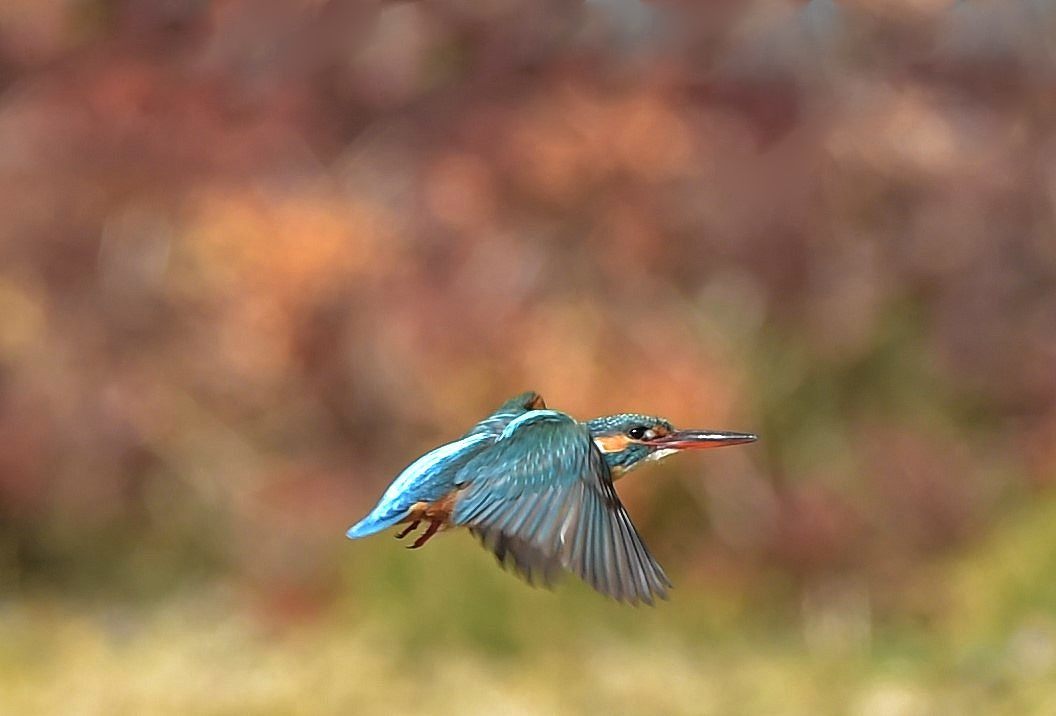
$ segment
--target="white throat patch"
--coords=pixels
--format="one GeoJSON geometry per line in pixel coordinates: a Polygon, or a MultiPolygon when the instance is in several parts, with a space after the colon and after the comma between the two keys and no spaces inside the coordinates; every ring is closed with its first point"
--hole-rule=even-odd
{"type": "Polygon", "coordinates": [[[663,448],[652,453],[646,458],[646,462],[658,461],[662,459],[678,452],[678,450],[673,448],[663,448]]]}

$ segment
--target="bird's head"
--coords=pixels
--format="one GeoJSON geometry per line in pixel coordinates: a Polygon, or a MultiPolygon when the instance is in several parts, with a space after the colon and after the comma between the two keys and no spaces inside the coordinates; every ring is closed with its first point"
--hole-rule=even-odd
{"type": "Polygon", "coordinates": [[[627,413],[597,418],[587,422],[587,426],[595,443],[604,456],[615,478],[646,462],[658,460],[683,450],[718,447],[754,442],[757,438],[753,434],[711,430],[676,430],[667,419],[639,414],[627,413]]]}

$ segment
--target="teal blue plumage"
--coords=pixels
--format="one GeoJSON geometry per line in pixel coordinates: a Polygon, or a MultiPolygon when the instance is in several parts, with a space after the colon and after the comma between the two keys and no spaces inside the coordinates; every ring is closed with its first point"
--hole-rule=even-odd
{"type": "Polygon", "coordinates": [[[532,411],[511,422],[490,449],[480,452],[463,467],[455,484],[464,491],[452,516],[454,524],[469,527],[508,566],[532,583],[550,584],[561,568],[571,571],[602,592],[622,601],[652,603],[654,597],[665,597],[670,582],[642,541],[615,492],[609,466],[595,445],[588,427],[557,411],[532,411]]]}
{"type": "Polygon", "coordinates": [[[608,416],[581,423],[562,412],[546,409],[539,394],[529,392],[513,397],[455,441],[439,447],[416,460],[394,480],[371,513],[347,531],[350,538],[361,538],[402,522],[411,525],[397,536],[402,537],[427,520],[429,527],[413,546],[420,547],[441,527],[466,527],[507,567],[531,583],[550,585],[563,570],[573,572],[600,592],[620,601],[650,604],[666,595],[671,583],[638,534],[613,485],[614,478],[646,462],[688,448],[738,444],[756,439],[751,434],[708,431],[677,431],[663,418],[631,413],[608,416]]]}
{"type": "Polygon", "coordinates": [[[494,442],[505,426],[516,417],[523,414],[534,404],[542,404],[539,396],[533,392],[526,392],[508,400],[486,418],[475,425],[460,439],[429,452],[404,469],[386,491],[372,512],[347,531],[346,536],[353,539],[371,535],[399,523],[417,503],[438,501],[454,489],[456,477],[467,462],[494,442]]]}

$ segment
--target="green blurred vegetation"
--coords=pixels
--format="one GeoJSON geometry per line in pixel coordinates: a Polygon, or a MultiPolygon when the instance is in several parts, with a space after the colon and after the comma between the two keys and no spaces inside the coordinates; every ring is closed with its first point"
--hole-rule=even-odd
{"type": "Polygon", "coordinates": [[[104,602],[78,606],[52,596],[6,607],[0,639],[0,697],[14,712],[189,713],[379,713],[416,709],[430,713],[722,713],[817,714],[1048,713],[1056,704],[1054,593],[1050,576],[1056,552],[1056,501],[1049,499],[999,525],[985,544],[931,565],[929,577],[954,595],[930,625],[897,619],[863,625],[868,598],[855,583],[828,584],[829,600],[820,611],[764,607],[726,589],[676,589],[672,601],[658,609],[631,609],[601,600],[583,586],[568,584],[558,592],[532,591],[494,569],[489,556],[471,547],[468,537],[441,540],[429,560],[410,561],[402,553],[372,554],[345,572],[343,598],[322,616],[280,625],[249,609],[230,583],[175,595],[160,606],[131,608],[104,602]]]}
{"type": "Polygon", "coordinates": [[[0,711],[7,713],[463,713],[912,714],[1056,712],[1056,10],[1048,0],[567,1],[521,0],[390,2],[265,0],[14,2],[0,4],[0,711]],[[508,396],[528,388],[582,419],[627,409],[666,415],[679,425],[750,430],[763,436],[758,445],[669,461],[619,483],[632,516],[676,583],[671,601],[651,610],[619,607],[571,580],[554,592],[532,590],[500,570],[466,535],[445,535],[416,553],[383,536],[350,544],[342,535],[412,458],[459,433],[508,396]]]}

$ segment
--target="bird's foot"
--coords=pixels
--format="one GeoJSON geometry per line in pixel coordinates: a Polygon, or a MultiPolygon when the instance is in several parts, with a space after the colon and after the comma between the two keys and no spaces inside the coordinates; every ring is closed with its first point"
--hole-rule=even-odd
{"type": "Polygon", "coordinates": [[[431,521],[428,528],[426,530],[413,544],[408,547],[410,549],[416,549],[422,547],[432,536],[436,534],[442,524],[441,522],[435,521],[431,521]]]}
{"type": "Polygon", "coordinates": [[[420,520],[413,520],[406,528],[395,535],[396,539],[402,539],[412,532],[417,529],[420,523],[420,520]]]}

